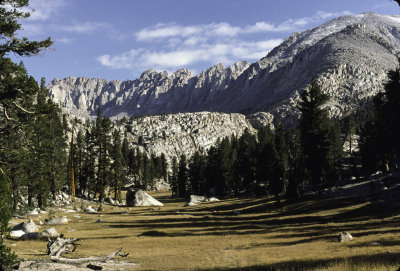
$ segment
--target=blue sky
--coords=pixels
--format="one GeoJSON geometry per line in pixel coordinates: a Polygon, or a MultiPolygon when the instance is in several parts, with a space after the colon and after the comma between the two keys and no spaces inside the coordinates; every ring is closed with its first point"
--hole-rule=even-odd
{"type": "Polygon", "coordinates": [[[38,80],[44,76],[48,82],[54,78],[62,78],[70,76],[81,77],[97,77],[109,80],[125,80],[138,78],[142,72],[148,69],[172,72],[180,68],[188,68],[195,74],[218,63],[228,66],[237,61],[245,60],[253,63],[264,56],[293,32],[309,29],[341,15],[354,14],[370,11],[383,14],[399,14],[400,8],[393,0],[280,0],[276,1],[266,0],[109,0],[30,0],[30,7],[34,9],[30,18],[22,21],[24,30],[18,34],[37,40],[50,36],[55,42],[51,48],[34,57],[13,57],[15,61],[23,60],[30,74],[38,80]]]}

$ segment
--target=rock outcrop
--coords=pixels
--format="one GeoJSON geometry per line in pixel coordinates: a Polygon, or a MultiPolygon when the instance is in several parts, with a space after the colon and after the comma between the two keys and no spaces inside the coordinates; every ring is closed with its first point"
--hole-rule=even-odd
{"type": "Polygon", "coordinates": [[[124,128],[127,132],[128,141],[137,146],[144,152],[160,155],[163,153],[168,158],[185,154],[188,158],[197,150],[201,149],[205,150],[214,145],[216,141],[232,135],[241,136],[246,129],[255,134],[255,130],[245,116],[240,114],[229,114],[205,112],[198,113],[182,113],[170,115],[149,116],[133,119],[127,122],[124,128]]]}
{"type": "Polygon", "coordinates": [[[162,203],[152,197],[144,191],[139,189],[139,190],[130,189],[127,191],[126,198],[126,202],[127,206],[133,206],[137,207],[148,206],[164,206],[162,203]]]}
{"type": "Polygon", "coordinates": [[[341,244],[342,243],[350,241],[354,240],[353,239],[352,235],[348,232],[343,232],[339,235],[338,240],[341,244]]]}

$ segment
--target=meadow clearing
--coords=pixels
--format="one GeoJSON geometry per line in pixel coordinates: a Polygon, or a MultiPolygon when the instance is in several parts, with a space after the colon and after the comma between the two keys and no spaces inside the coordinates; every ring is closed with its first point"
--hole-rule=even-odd
{"type": "MultiPolygon", "coordinates": [[[[397,270],[400,266],[400,212],[387,207],[378,200],[372,201],[364,196],[358,197],[313,199],[287,204],[282,208],[278,207],[272,198],[238,198],[222,200],[218,202],[202,203],[196,206],[185,207],[185,201],[171,198],[169,192],[149,192],[152,196],[164,203],[164,207],[122,207],[103,205],[103,211],[96,214],[60,212],[51,213],[52,216],[67,216],[70,221],[67,225],[54,226],[58,232],[70,238],[81,238],[82,242],[75,252],[66,256],[71,258],[107,255],[121,247],[130,255],[122,261],[133,262],[139,265],[134,270],[397,270]],[[338,243],[337,238],[341,231],[349,231],[355,240],[345,243],[338,243]],[[100,217],[105,223],[95,223],[100,217]]],[[[23,259],[34,259],[49,258],[45,253],[47,241],[24,241],[8,240],[7,244],[23,259]]],[[[32,218],[37,224],[51,214],[45,214],[32,218]]],[[[13,219],[14,223],[27,220],[13,219]]],[[[41,230],[52,227],[43,225],[41,230]]]]}

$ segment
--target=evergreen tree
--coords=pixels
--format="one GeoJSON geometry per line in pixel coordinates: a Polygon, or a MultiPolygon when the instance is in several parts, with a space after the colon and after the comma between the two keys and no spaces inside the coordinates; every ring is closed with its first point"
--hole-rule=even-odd
{"type": "Polygon", "coordinates": [[[95,160],[96,156],[95,151],[95,144],[94,131],[90,131],[89,123],[86,124],[86,129],[83,142],[82,167],[82,172],[80,182],[81,192],[82,194],[89,193],[87,194],[95,193],[95,185],[96,181],[95,174],[95,160]]]}
{"type": "Polygon", "coordinates": [[[105,188],[110,175],[110,158],[111,136],[112,124],[109,118],[105,118],[101,116],[101,112],[99,109],[98,112],[95,124],[95,131],[98,162],[97,167],[97,174],[96,193],[98,193],[98,198],[101,203],[104,198],[105,194],[105,188]]]}
{"type": "Polygon", "coordinates": [[[341,135],[341,126],[337,123],[332,123],[329,132],[329,137],[331,145],[330,152],[330,169],[328,178],[333,184],[337,184],[341,182],[342,178],[342,174],[343,168],[342,168],[344,156],[343,145],[343,141],[341,135]]]}
{"type": "MultiPolygon", "coordinates": [[[[366,126],[373,129],[364,131],[362,141],[363,154],[369,156],[376,157],[372,159],[374,166],[373,168],[379,168],[387,171],[392,165],[397,167],[400,150],[400,144],[398,138],[400,131],[400,66],[395,69],[388,72],[388,81],[384,85],[384,91],[380,92],[374,99],[374,115],[366,126]],[[377,151],[375,155],[367,152],[368,148],[375,148],[366,145],[368,144],[373,144],[377,151]]],[[[364,161],[368,159],[364,157],[364,161]]]]}
{"type": "Polygon", "coordinates": [[[178,197],[185,197],[187,192],[188,173],[186,157],[183,153],[180,157],[179,162],[179,166],[177,178],[178,192],[178,197]]]}
{"type": "Polygon", "coordinates": [[[13,266],[18,264],[17,256],[4,244],[3,239],[8,228],[8,223],[12,216],[12,199],[8,181],[3,169],[1,167],[0,170],[0,229],[0,270],[12,270],[13,266]]]}
{"type": "Polygon", "coordinates": [[[113,160],[111,168],[113,180],[114,194],[114,199],[117,200],[121,200],[121,188],[125,180],[126,175],[123,166],[123,157],[122,150],[120,133],[118,130],[114,130],[113,135],[113,146],[112,153],[111,157],[113,160]]]}
{"type": "Polygon", "coordinates": [[[300,123],[300,130],[301,142],[304,165],[309,177],[310,182],[313,184],[318,184],[323,182],[329,171],[329,156],[330,146],[329,135],[330,121],[327,110],[322,108],[322,107],[329,99],[328,95],[324,94],[314,78],[312,79],[310,87],[301,94],[301,100],[299,106],[301,112],[300,123]]]}
{"type": "Polygon", "coordinates": [[[296,198],[302,195],[304,189],[306,171],[304,165],[302,153],[301,140],[300,131],[297,127],[287,130],[287,141],[286,139],[288,150],[288,167],[287,174],[288,184],[287,188],[286,197],[291,200],[296,198]]]}
{"type": "Polygon", "coordinates": [[[190,189],[191,193],[197,195],[206,193],[206,186],[205,188],[206,181],[205,176],[206,164],[206,160],[204,156],[198,151],[196,151],[192,157],[189,166],[188,173],[188,177],[190,185],[190,189]]]}
{"type": "Polygon", "coordinates": [[[257,162],[256,147],[257,142],[255,136],[251,135],[249,131],[246,129],[242,136],[241,136],[239,140],[239,144],[237,154],[237,161],[235,167],[237,167],[237,175],[240,180],[240,187],[242,191],[246,191],[247,193],[251,193],[255,192],[257,162]]]}
{"type": "Polygon", "coordinates": [[[167,182],[168,180],[168,163],[166,157],[164,153],[162,153],[160,157],[161,161],[161,175],[164,181],[167,182]]]}
{"type": "Polygon", "coordinates": [[[173,197],[174,196],[178,196],[178,175],[179,169],[177,159],[175,156],[172,158],[171,169],[171,175],[168,179],[171,187],[173,197]]]}
{"type": "Polygon", "coordinates": [[[43,78],[38,92],[32,131],[32,146],[30,149],[32,153],[30,161],[34,166],[34,170],[31,171],[32,179],[35,180],[33,190],[37,199],[39,208],[44,206],[48,197],[49,190],[52,194],[54,200],[56,197],[56,193],[61,187],[63,183],[63,172],[65,172],[66,148],[66,139],[62,123],[61,111],[57,105],[53,103],[51,99],[46,99],[48,92],[46,88],[44,79],[43,78]]]}
{"type": "MultiPolygon", "coordinates": [[[[19,141],[27,145],[29,140],[27,136],[26,125],[29,120],[29,115],[34,114],[33,109],[33,99],[38,90],[37,84],[33,78],[28,76],[23,64],[15,65],[6,55],[13,53],[21,56],[26,55],[33,55],[48,47],[52,44],[50,38],[43,41],[31,41],[26,38],[21,38],[17,37],[17,32],[22,29],[20,22],[21,19],[29,17],[29,13],[22,11],[29,4],[28,0],[8,0],[6,1],[0,1],[0,34],[1,38],[0,47],[0,115],[5,117],[0,119],[0,165],[2,165],[0,172],[1,184],[9,180],[6,174],[10,174],[11,167],[15,167],[15,161],[9,160],[10,156],[14,156],[16,150],[8,147],[14,145],[9,141],[19,141]],[[14,136],[18,133],[18,137],[14,136]]],[[[1,236],[0,247],[0,269],[10,269],[15,262],[15,255],[4,245],[1,236]]],[[[6,214],[11,205],[7,204],[0,204],[3,209],[0,215],[2,225],[7,223],[9,218],[6,214]]],[[[8,191],[0,189],[0,199],[6,199],[10,195],[8,191]]]]}

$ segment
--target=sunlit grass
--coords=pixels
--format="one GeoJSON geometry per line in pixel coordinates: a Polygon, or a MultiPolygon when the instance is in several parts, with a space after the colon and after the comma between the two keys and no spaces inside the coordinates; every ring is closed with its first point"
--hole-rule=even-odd
{"type": "MultiPolygon", "coordinates": [[[[185,201],[169,199],[169,193],[152,193],[156,198],[165,203],[165,207],[116,207],[104,205],[101,213],[89,215],[82,213],[59,213],[58,216],[65,215],[71,220],[69,224],[56,226],[57,231],[69,237],[82,239],[82,245],[69,257],[104,256],[121,247],[130,254],[126,260],[139,264],[138,270],[323,270],[396,270],[400,265],[400,241],[399,214],[380,205],[372,203],[365,199],[325,199],[318,201],[304,201],[285,206],[282,210],[276,207],[275,202],[269,198],[228,199],[213,203],[205,203],[191,207],[184,207],[185,201]],[[341,231],[349,231],[356,240],[343,244],[337,243],[337,237],[341,231]],[[105,223],[94,223],[100,216],[105,223]],[[79,219],[73,215],[81,215],[79,219]],[[126,214],[119,213],[126,210],[126,214]]],[[[13,249],[21,258],[45,258],[46,241],[15,241],[9,240],[8,244],[14,244],[13,249]]],[[[47,216],[32,218],[37,222],[47,216]]]]}

